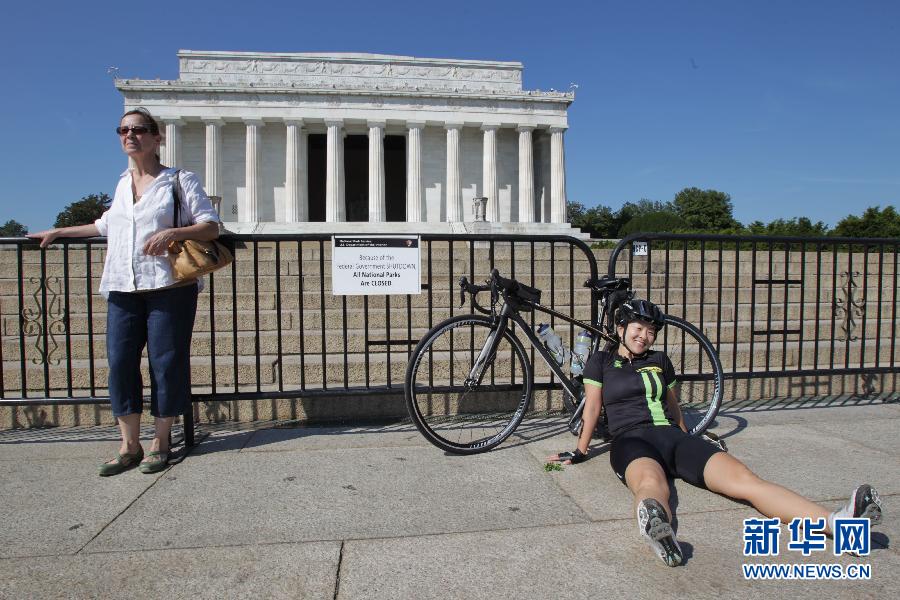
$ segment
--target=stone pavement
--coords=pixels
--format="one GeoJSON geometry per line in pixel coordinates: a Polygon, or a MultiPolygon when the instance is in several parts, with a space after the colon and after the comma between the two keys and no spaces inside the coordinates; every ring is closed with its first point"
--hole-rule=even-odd
{"type": "MultiPolygon", "coordinates": [[[[843,502],[856,484],[867,480],[879,488],[886,508],[885,522],[873,533],[873,551],[867,558],[833,557],[830,549],[806,558],[794,550],[766,559],[743,557],[742,519],[758,515],[750,508],[679,482],[675,484],[679,537],[687,556],[686,565],[672,570],[651,555],[637,535],[629,494],[611,472],[604,447],[598,444],[592,461],[560,471],[544,471],[544,456],[574,445],[560,421],[527,422],[499,450],[470,457],[447,455],[430,445],[408,424],[319,428],[281,428],[268,424],[207,428],[202,442],[181,462],[154,476],[132,471],[106,480],[96,476],[97,463],[116,449],[116,430],[101,427],[0,432],[0,598],[426,598],[662,598],[674,595],[701,598],[884,598],[897,597],[900,529],[900,405],[877,402],[833,402],[794,408],[741,409],[722,412],[714,429],[726,437],[731,452],[761,474],[830,506],[843,502]],[[871,564],[872,578],[866,581],[746,581],[740,567],[746,563],[871,564]]],[[[789,536],[785,527],[780,540],[784,551],[789,536]]]]}

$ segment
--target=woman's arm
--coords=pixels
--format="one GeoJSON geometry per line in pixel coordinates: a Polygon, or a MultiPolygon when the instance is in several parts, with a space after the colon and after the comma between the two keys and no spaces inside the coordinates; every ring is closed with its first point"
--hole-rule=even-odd
{"type": "Polygon", "coordinates": [[[675,419],[675,424],[681,429],[687,433],[687,430],[679,404],[678,398],[674,388],[668,388],[666,398],[670,413],[675,419]]]}
{"type": "Polygon", "coordinates": [[[593,433],[600,415],[602,404],[602,395],[600,387],[592,384],[586,384],[585,389],[586,400],[582,416],[582,430],[577,444],[575,453],[565,452],[550,456],[546,459],[551,462],[561,462],[566,465],[585,460],[585,456],[588,452],[593,433]]]}
{"type": "Polygon", "coordinates": [[[182,241],[190,239],[201,241],[210,241],[216,239],[219,235],[219,227],[217,222],[205,222],[189,226],[165,229],[158,232],[149,238],[144,247],[145,254],[159,256],[164,254],[167,250],[170,243],[174,241],[182,241]]]}
{"type": "Polygon", "coordinates": [[[582,416],[583,424],[577,447],[583,453],[587,453],[595,429],[600,416],[602,405],[602,388],[592,384],[586,384],[585,389],[586,400],[582,416]]]}
{"type": "Polygon", "coordinates": [[[85,237],[95,237],[101,235],[96,225],[92,223],[90,224],[59,228],[54,228],[34,233],[26,234],[30,238],[40,240],[40,247],[44,248],[51,244],[54,240],[60,237],[70,237],[74,238],[85,237]]]}

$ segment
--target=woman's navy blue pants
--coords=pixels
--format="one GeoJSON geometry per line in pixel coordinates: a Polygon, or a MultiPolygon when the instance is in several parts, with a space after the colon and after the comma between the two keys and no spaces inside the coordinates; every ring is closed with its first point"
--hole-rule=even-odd
{"type": "Polygon", "coordinates": [[[172,417],[182,414],[189,404],[191,391],[190,376],[190,345],[197,303],[198,287],[194,285],[135,293],[110,292],[108,297],[107,344],[109,371],[109,392],[113,413],[117,417],[143,412],[143,384],[140,368],[141,356],[145,344],[148,352],[150,380],[150,410],[153,417],[172,417]]]}

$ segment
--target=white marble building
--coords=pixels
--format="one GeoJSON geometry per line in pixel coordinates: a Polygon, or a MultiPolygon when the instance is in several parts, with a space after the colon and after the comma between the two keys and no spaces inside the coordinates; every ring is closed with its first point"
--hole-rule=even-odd
{"type": "Polygon", "coordinates": [[[473,198],[486,197],[486,218],[494,229],[556,232],[566,229],[564,134],[573,92],[522,90],[522,63],[433,59],[371,54],[343,54],[217,52],[179,51],[180,73],[178,80],[116,79],[116,87],[124,96],[125,108],[146,107],[166,125],[162,162],[200,173],[209,194],[222,197],[222,217],[232,231],[305,231],[327,228],[349,230],[351,225],[426,231],[453,229],[473,220],[473,198]]]}

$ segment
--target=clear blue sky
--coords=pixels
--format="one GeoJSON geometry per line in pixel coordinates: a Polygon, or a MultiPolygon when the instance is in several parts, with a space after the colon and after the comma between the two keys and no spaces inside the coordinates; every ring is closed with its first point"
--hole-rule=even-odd
{"type": "Polygon", "coordinates": [[[579,84],[566,139],[569,199],[590,206],[602,204],[618,209],[625,201],[669,200],[683,187],[713,188],[730,193],[740,222],[807,216],[832,226],[842,217],[871,205],[898,205],[900,197],[900,3],[889,1],[634,1],[558,2],[462,0],[447,2],[277,2],[189,1],[178,3],[64,2],[35,0],[6,5],[0,26],[3,83],[0,111],[4,116],[0,224],[13,217],[34,231],[49,226],[63,206],[91,193],[111,192],[125,163],[113,131],[124,105],[106,69],[115,65],[123,77],[176,79],[178,49],[305,52],[324,51],[388,53],[425,57],[522,61],[526,89],[567,89],[571,81],[579,84]]]}

